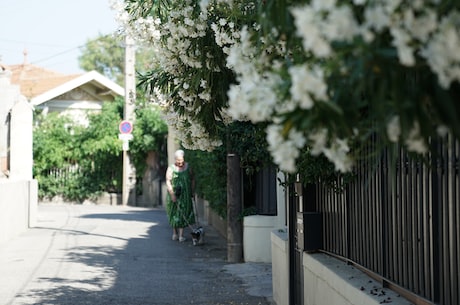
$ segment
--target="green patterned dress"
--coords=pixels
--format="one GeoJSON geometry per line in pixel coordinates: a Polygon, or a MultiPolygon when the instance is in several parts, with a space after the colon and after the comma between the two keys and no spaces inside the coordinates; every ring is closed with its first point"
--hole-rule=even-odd
{"type": "Polygon", "coordinates": [[[172,178],[171,182],[177,199],[176,202],[173,202],[169,193],[167,193],[167,199],[166,210],[168,217],[169,224],[174,228],[183,228],[195,223],[195,218],[193,210],[192,196],[191,171],[187,163],[185,166],[185,170],[180,171],[174,164],[169,166],[172,171],[172,178]]]}

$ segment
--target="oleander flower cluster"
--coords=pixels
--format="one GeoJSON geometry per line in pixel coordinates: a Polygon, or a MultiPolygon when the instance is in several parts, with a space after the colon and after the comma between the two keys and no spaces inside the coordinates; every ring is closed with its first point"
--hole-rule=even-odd
{"type": "MultiPolygon", "coordinates": [[[[453,82],[460,82],[460,14],[456,11],[452,11],[443,16],[438,16],[436,8],[440,0],[421,1],[385,0],[342,2],[334,0],[313,0],[306,4],[288,7],[294,18],[295,34],[300,40],[302,48],[300,60],[296,60],[293,55],[298,50],[288,50],[291,61],[282,61],[266,56],[268,50],[254,46],[262,43],[251,38],[261,35],[255,29],[242,28],[239,41],[229,49],[228,65],[238,74],[238,84],[232,85],[229,91],[229,113],[236,119],[247,118],[254,122],[266,121],[271,122],[267,130],[267,139],[274,160],[284,171],[295,172],[295,164],[292,159],[297,159],[304,144],[313,147],[311,154],[324,154],[335,166],[336,170],[343,172],[351,171],[353,164],[350,145],[357,137],[368,132],[369,125],[360,126],[359,122],[349,121],[343,116],[344,125],[337,124],[333,118],[316,121],[318,114],[325,105],[333,105],[334,99],[338,99],[338,89],[346,94],[356,88],[340,88],[341,84],[330,81],[338,75],[345,78],[350,75],[347,62],[354,56],[365,56],[364,51],[374,44],[382,44],[382,36],[389,35],[388,48],[395,47],[397,55],[395,64],[405,68],[427,65],[436,76],[440,86],[447,90],[453,82]],[[294,123],[293,118],[298,111],[303,111],[304,117],[294,123]],[[286,81],[290,83],[289,94],[281,94],[286,81]],[[348,134],[344,134],[343,130],[349,130],[348,134]]],[[[421,123],[423,117],[405,117],[405,133],[401,132],[400,106],[392,106],[396,102],[388,94],[388,113],[379,118],[388,126],[377,131],[391,142],[400,142],[410,151],[421,154],[428,152],[428,135],[422,134],[421,123]]],[[[352,108],[362,101],[354,101],[350,99],[346,105],[334,105],[339,113],[345,113],[345,107],[352,108]]],[[[445,123],[441,120],[427,123],[438,125],[434,128],[446,132],[445,123]]],[[[414,108],[421,107],[422,101],[412,100],[414,108]]],[[[366,74],[360,82],[366,82],[366,74]]],[[[265,47],[273,46],[272,42],[265,47]]]]}
{"type": "Polygon", "coordinates": [[[121,10],[120,19],[126,29],[139,40],[154,47],[157,55],[155,59],[162,73],[168,76],[168,86],[161,89],[167,97],[168,121],[177,129],[188,147],[209,150],[222,142],[212,138],[205,121],[213,121],[226,123],[230,120],[248,121],[267,124],[267,141],[272,158],[282,171],[296,173],[296,163],[306,145],[312,155],[324,155],[334,164],[337,171],[348,172],[353,168],[355,144],[368,140],[369,135],[378,135],[386,144],[397,143],[405,146],[407,150],[420,154],[428,152],[430,138],[452,133],[460,137],[460,131],[452,128],[458,118],[449,109],[459,109],[452,90],[457,90],[460,79],[460,7],[447,0],[317,0],[290,2],[235,0],[231,1],[215,0],[175,0],[167,18],[143,17],[121,10]],[[234,77],[224,77],[222,71],[229,69],[234,77]],[[215,84],[227,81],[227,85],[215,90],[215,84]],[[226,96],[227,100],[216,102],[216,97],[226,96]],[[210,107],[219,111],[215,112],[204,111],[210,107]],[[277,18],[289,15],[292,19],[277,18]]]}
{"type": "MultiPolygon", "coordinates": [[[[212,107],[213,94],[209,85],[211,78],[198,79],[196,71],[208,71],[208,75],[219,72],[220,68],[214,59],[215,55],[206,50],[205,39],[208,29],[206,14],[197,9],[194,0],[179,1],[168,14],[165,20],[151,16],[143,16],[134,13],[128,14],[126,5],[122,3],[113,4],[118,12],[117,19],[124,31],[139,43],[146,44],[154,50],[155,56],[152,60],[155,66],[159,67],[159,72],[153,75],[156,80],[167,79],[166,83],[161,90],[163,104],[169,126],[177,131],[177,137],[190,149],[208,150],[220,145],[221,141],[212,137],[203,125],[201,121],[197,119],[204,107],[212,107]]],[[[158,87],[154,90],[158,93],[158,87]]]]}

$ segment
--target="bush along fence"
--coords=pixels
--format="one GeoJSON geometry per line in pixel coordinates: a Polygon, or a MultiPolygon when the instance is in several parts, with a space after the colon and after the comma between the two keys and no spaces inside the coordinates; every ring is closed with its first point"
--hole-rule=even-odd
{"type": "Polygon", "coordinates": [[[121,185],[122,177],[121,166],[114,166],[114,164],[121,164],[121,160],[109,166],[105,165],[95,166],[88,168],[80,166],[76,164],[67,166],[60,168],[51,168],[44,171],[35,177],[39,184],[39,198],[44,199],[51,199],[56,196],[61,196],[64,200],[81,202],[99,195],[104,192],[115,193],[121,193],[121,185]]]}

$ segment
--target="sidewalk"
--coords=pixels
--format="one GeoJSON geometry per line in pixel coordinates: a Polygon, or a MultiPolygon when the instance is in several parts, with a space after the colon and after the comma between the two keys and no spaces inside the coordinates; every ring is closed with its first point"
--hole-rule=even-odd
{"type": "MultiPolygon", "coordinates": [[[[163,208],[151,209],[115,206],[73,205],[50,205],[39,205],[38,226],[15,238],[0,245],[0,305],[141,305],[180,305],[185,304],[212,305],[267,305],[274,304],[272,300],[271,265],[254,263],[230,264],[226,262],[226,240],[211,227],[205,226],[205,245],[193,246],[190,238],[183,243],[171,240],[171,232],[163,208]]],[[[186,237],[190,236],[187,228],[186,237]]]]}

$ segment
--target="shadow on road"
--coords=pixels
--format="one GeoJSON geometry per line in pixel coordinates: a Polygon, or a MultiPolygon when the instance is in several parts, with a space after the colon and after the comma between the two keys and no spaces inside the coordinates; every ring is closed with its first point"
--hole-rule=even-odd
{"type": "MultiPolygon", "coordinates": [[[[224,270],[226,264],[226,242],[212,227],[205,227],[206,234],[205,244],[201,246],[193,246],[190,239],[183,243],[171,240],[171,232],[164,209],[130,209],[108,213],[89,213],[78,216],[75,227],[55,229],[42,227],[41,229],[56,230],[56,236],[64,238],[66,247],[56,250],[63,254],[58,256],[54,253],[47,258],[55,264],[62,264],[59,273],[38,278],[32,289],[27,290],[17,297],[13,304],[58,305],[102,305],[106,304],[117,305],[134,305],[159,304],[164,305],[201,304],[256,305],[271,304],[262,297],[251,296],[246,293],[241,280],[224,270]],[[29,299],[40,300],[30,304],[29,299]]],[[[188,237],[190,230],[186,229],[188,237]]]]}

